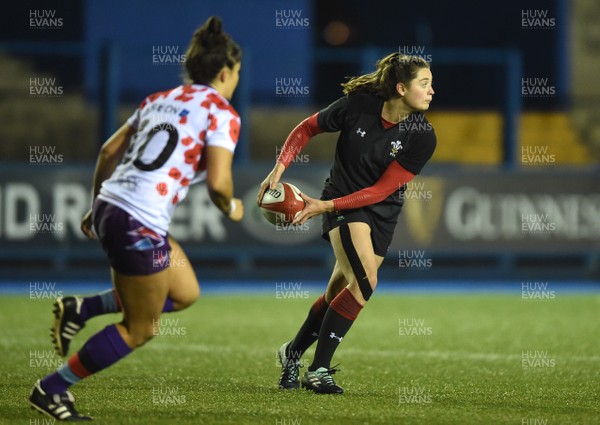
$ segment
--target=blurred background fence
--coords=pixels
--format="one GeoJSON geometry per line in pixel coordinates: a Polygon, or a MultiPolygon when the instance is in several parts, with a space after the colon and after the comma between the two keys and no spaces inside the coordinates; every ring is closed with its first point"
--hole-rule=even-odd
{"type": "MultiPolygon", "coordinates": [[[[175,5],[158,1],[33,1],[25,5],[11,5],[11,20],[0,31],[1,109],[4,122],[0,129],[0,262],[4,277],[30,279],[109,277],[105,259],[97,244],[84,240],[78,229],[80,218],[89,206],[93,166],[100,144],[129,116],[145,95],[180,84],[186,46],[194,29],[212,13],[223,17],[226,29],[244,49],[240,84],[232,102],[243,118],[235,168],[236,194],[246,200],[247,216],[239,226],[227,222],[210,203],[204,186],[195,187],[176,213],[170,232],[183,244],[201,279],[275,279],[291,270],[298,279],[324,279],[333,260],[329,245],[320,238],[318,221],[299,229],[276,228],[263,221],[254,203],[257,186],[269,170],[289,131],[302,119],[339,97],[344,77],[371,71],[377,58],[394,51],[420,55],[431,62],[436,93],[428,117],[436,131],[439,145],[432,161],[408,188],[404,210],[381,277],[398,282],[408,279],[600,279],[600,204],[598,155],[600,145],[598,88],[600,8],[595,1],[510,1],[494,4],[458,0],[451,5],[430,1],[409,4],[387,1],[368,8],[360,1],[205,1],[182,0],[175,5]]],[[[336,135],[318,135],[286,173],[286,178],[316,197],[332,161],[336,135]]]]}

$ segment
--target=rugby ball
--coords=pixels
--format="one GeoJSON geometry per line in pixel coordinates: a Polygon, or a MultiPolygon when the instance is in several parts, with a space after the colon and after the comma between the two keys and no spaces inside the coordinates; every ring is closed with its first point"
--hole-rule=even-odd
{"type": "Polygon", "coordinates": [[[274,189],[268,189],[264,194],[260,206],[263,215],[271,224],[290,224],[294,219],[305,207],[305,201],[301,198],[299,189],[295,186],[289,183],[283,182],[279,182],[274,189]]]}

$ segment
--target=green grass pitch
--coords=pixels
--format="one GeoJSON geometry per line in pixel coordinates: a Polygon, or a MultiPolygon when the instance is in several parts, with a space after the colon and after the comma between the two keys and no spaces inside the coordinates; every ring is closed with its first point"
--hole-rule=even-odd
{"type": "MultiPolygon", "coordinates": [[[[600,294],[557,294],[554,299],[521,300],[521,294],[421,295],[376,293],[338,349],[333,363],[341,363],[335,381],[345,389],[344,395],[317,395],[303,390],[286,392],[276,389],[279,372],[275,352],[279,346],[293,335],[305,317],[312,299],[280,299],[274,295],[211,295],[201,298],[190,310],[162,316],[162,334],[118,364],[73,387],[78,410],[104,424],[259,424],[282,425],[337,424],[600,424],[600,294]]],[[[25,297],[3,296],[0,300],[2,361],[0,365],[0,424],[45,424],[54,422],[30,409],[26,400],[34,381],[52,370],[63,360],[53,354],[48,333],[52,300],[31,300],[25,297]]],[[[93,319],[75,340],[71,351],[78,349],[89,336],[120,316],[110,315],[93,319]]],[[[312,355],[314,346],[305,357],[307,364],[312,355]]]]}

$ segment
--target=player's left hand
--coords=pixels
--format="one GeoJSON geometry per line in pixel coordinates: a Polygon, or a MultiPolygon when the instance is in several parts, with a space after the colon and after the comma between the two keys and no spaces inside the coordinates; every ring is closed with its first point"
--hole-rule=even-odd
{"type": "Polygon", "coordinates": [[[334,211],[333,201],[330,200],[326,201],[321,200],[312,198],[303,193],[299,194],[306,203],[306,206],[294,220],[292,223],[294,225],[301,225],[311,218],[326,212],[334,211]]]}
{"type": "Polygon", "coordinates": [[[278,162],[273,169],[269,174],[263,181],[260,186],[259,191],[257,197],[257,205],[261,206],[260,205],[265,192],[269,189],[274,189],[279,182],[282,175],[285,170],[285,166],[281,163],[278,162]]]}
{"type": "Polygon", "coordinates": [[[97,239],[96,235],[93,229],[92,216],[92,210],[90,209],[84,216],[81,222],[80,228],[82,231],[88,238],[93,239],[97,239]]]}

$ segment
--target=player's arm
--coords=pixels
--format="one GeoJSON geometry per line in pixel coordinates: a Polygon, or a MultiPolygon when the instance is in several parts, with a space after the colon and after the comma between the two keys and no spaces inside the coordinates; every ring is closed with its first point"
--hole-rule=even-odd
{"type": "Polygon", "coordinates": [[[261,184],[257,200],[259,205],[265,191],[269,188],[272,189],[276,186],[285,170],[293,160],[296,155],[298,155],[311,138],[324,131],[318,126],[318,117],[319,113],[316,113],[305,119],[291,131],[286,140],[277,159],[276,165],[273,169],[261,184]]]}
{"type": "Polygon", "coordinates": [[[316,113],[305,119],[292,130],[288,136],[282,148],[276,163],[280,163],[287,169],[293,160],[301,151],[311,138],[324,131],[318,125],[318,113],[316,113]]]}
{"type": "Polygon", "coordinates": [[[243,205],[241,200],[233,197],[233,181],[232,170],[233,152],[225,148],[217,146],[207,146],[205,155],[207,156],[207,184],[209,196],[214,205],[229,218],[234,221],[239,221],[243,216],[243,205]]]}
{"type": "Polygon", "coordinates": [[[103,145],[100,150],[96,165],[93,181],[93,199],[95,199],[99,192],[103,182],[111,176],[128,147],[130,142],[131,137],[135,134],[135,129],[125,122],[103,145]]]}
{"type": "MultiPolygon", "coordinates": [[[[100,191],[102,183],[111,176],[128,147],[131,138],[135,133],[135,129],[125,122],[103,145],[100,150],[96,165],[93,179],[92,198],[92,203],[100,191]]],[[[84,234],[90,238],[95,238],[92,228],[92,212],[91,208],[84,216],[81,223],[81,229],[84,234]]]]}
{"type": "Polygon", "coordinates": [[[268,188],[272,189],[276,186],[280,179],[282,174],[292,161],[295,156],[298,155],[303,148],[313,136],[323,132],[333,132],[340,131],[346,122],[346,116],[348,104],[348,96],[343,96],[324,109],[303,120],[299,125],[294,128],[287,138],[281,152],[273,169],[261,184],[258,195],[257,202],[259,205],[263,195],[268,188]]]}
{"type": "Polygon", "coordinates": [[[311,198],[301,193],[302,198],[306,201],[307,205],[294,221],[294,224],[303,224],[309,219],[317,215],[327,212],[338,211],[363,207],[381,202],[402,186],[413,179],[415,175],[400,165],[397,161],[392,161],[376,183],[369,187],[345,196],[331,200],[325,201],[311,198]]]}

